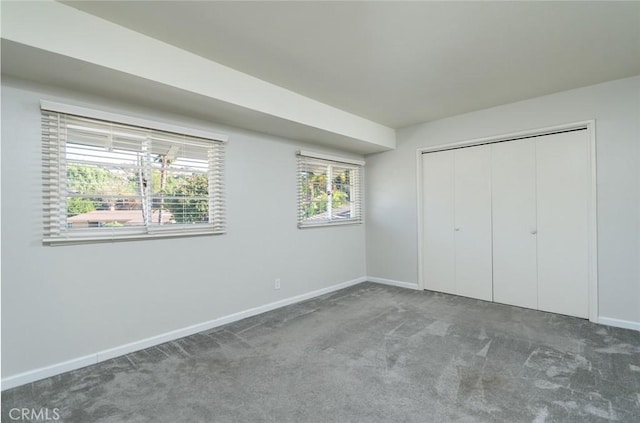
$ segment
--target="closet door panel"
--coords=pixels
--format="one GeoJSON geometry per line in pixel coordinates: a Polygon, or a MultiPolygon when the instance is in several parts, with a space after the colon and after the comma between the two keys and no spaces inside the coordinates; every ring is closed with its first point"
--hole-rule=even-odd
{"type": "Polygon", "coordinates": [[[423,236],[423,278],[425,289],[454,294],[456,293],[454,265],[454,151],[441,151],[422,155],[423,172],[423,187],[424,191],[423,200],[424,223],[423,236]]]}
{"type": "Polygon", "coordinates": [[[538,287],[539,309],[584,318],[588,317],[588,214],[589,184],[588,145],[586,131],[575,131],[536,138],[538,242],[537,254],[538,260],[538,287]]]}
{"type": "Polygon", "coordinates": [[[536,168],[535,139],[525,139],[492,144],[492,210],[493,232],[493,297],[495,302],[536,309],[538,305],[537,280],[536,242],[536,168]]]}
{"type": "Polygon", "coordinates": [[[455,150],[454,164],[455,216],[454,224],[455,242],[455,268],[456,294],[486,300],[492,300],[492,247],[491,240],[492,236],[491,219],[491,145],[485,145],[455,150]]]}

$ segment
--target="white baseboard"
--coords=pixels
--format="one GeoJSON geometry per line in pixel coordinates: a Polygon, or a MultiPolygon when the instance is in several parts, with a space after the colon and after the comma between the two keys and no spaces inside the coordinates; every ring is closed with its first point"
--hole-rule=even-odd
{"type": "Polygon", "coordinates": [[[101,362],[110,359],[187,336],[204,331],[292,304],[300,302],[361,283],[370,280],[364,276],[349,281],[281,300],[198,324],[151,337],[67,361],[36,369],[1,379],[2,390],[10,389],[22,385],[101,362]]]}
{"type": "Polygon", "coordinates": [[[39,380],[84,367],[92,365],[97,363],[97,359],[95,353],[63,362],[40,368],[22,373],[2,379],[1,385],[3,390],[9,389],[39,380]]]}
{"type": "Polygon", "coordinates": [[[599,317],[597,323],[605,325],[634,330],[640,331],[640,322],[630,321],[612,318],[604,317],[599,317]]]}
{"type": "Polygon", "coordinates": [[[382,284],[399,287],[416,290],[420,290],[417,283],[413,283],[393,280],[368,276],[366,279],[367,281],[382,284]]]}

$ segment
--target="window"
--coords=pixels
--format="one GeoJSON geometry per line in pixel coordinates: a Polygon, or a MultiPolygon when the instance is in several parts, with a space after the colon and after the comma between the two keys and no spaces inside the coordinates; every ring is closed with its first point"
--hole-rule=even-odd
{"type": "Polygon", "coordinates": [[[49,244],[225,233],[224,181],[224,136],[117,115],[42,101],[45,232],[44,242],[49,244]]]}
{"type": "Polygon", "coordinates": [[[298,156],[298,227],[305,227],[337,224],[362,223],[362,196],[361,189],[364,162],[340,158],[318,153],[299,151],[298,156]]]}

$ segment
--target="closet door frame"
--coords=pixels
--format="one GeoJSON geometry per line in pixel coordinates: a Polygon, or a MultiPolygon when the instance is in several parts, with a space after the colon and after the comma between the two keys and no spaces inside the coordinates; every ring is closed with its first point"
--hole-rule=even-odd
{"type": "Polygon", "coordinates": [[[588,192],[589,196],[588,207],[588,297],[589,321],[598,323],[598,290],[597,253],[597,202],[596,179],[596,156],[595,119],[530,130],[489,137],[449,143],[420,148],[416,149],[417,210],[418,258],[418,289],[425,290],[424,277],[423,249],[424,245],[423,199],[423,174],[422,155],[427,153],[500,142],[506,142],[526,138],[548,135],[560,132],[585,129],[589,147],[588,152],[589,183],[588,192]]]}

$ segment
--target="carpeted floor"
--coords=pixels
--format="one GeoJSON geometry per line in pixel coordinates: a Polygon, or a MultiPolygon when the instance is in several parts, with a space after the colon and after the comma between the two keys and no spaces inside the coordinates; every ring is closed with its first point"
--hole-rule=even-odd
{"type": "Polygon", "coordinates": [[[49,409],[50,417],[56,408],[62,422],[527,422],[640,422],[640,332],[595,325],[584,320],[425,291],[415,291],[369,283],[364,283],[341,291],[72,372],[2,392],[2,421],[11,422],[11,408],[49,409]]]}

